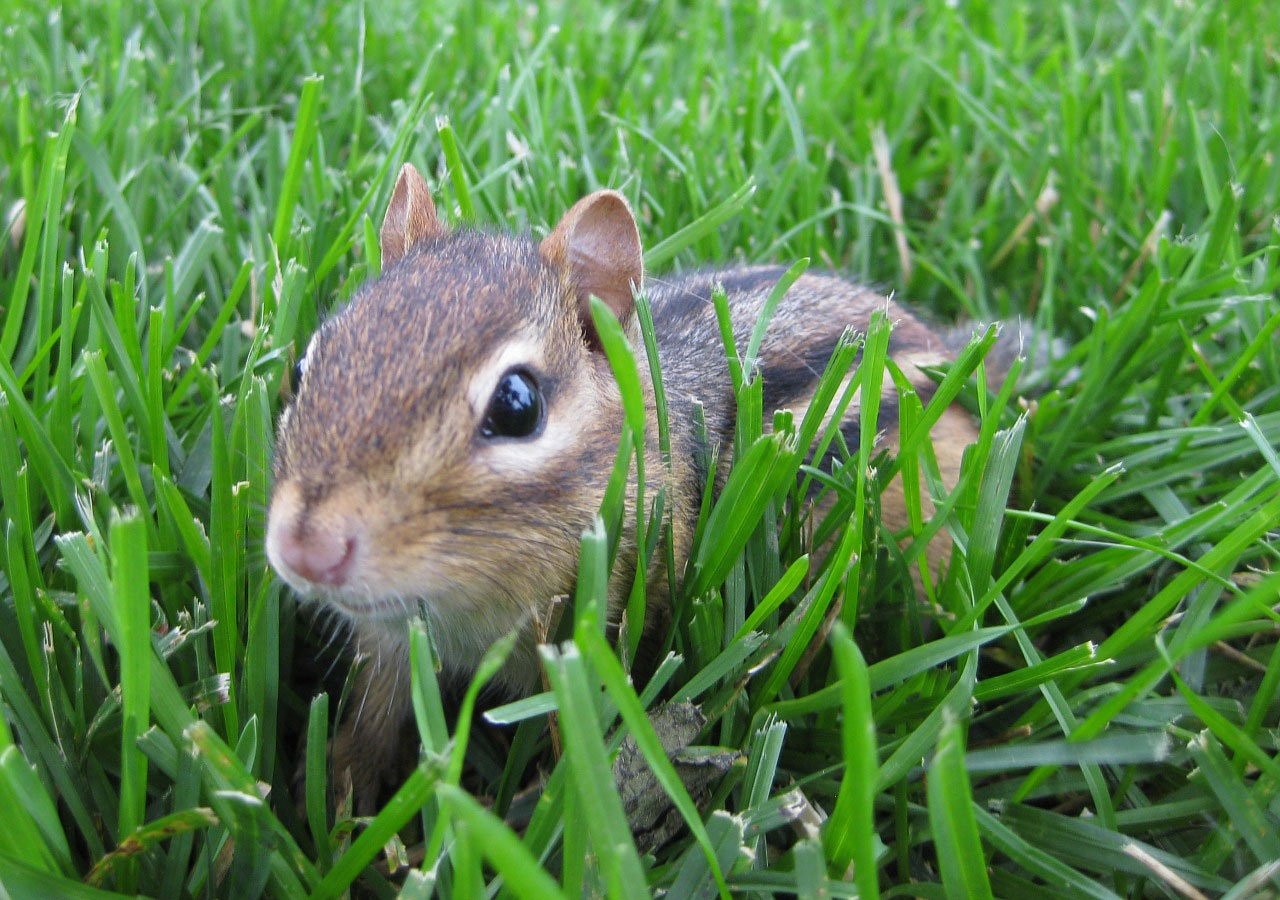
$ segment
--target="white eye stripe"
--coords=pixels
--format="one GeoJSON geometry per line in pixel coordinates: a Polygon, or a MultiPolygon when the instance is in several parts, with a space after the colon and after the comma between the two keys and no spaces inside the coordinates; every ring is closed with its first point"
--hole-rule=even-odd
{"type": "Polygon", "coordinates": [[[548,420],[538,438],[527,441],[485,443],[476,459],[491,472],[508,478],[525,479],[545,468],[563,468],[565,455],[575,444],[580,432],[580,424],[565,416],[555,420],[548,420]]]}
{"type": "Polygon", "coordinates": [[[304,352],[297,362],[297,369],[300,376],[305,376],[310,363],[310,359],[315,342],[314,335],[304,352]]]}
{"type": "Polygon", "coordinates": [[[297,370],[300,375],[305,376],[315,352],[321,338],[332,326],[335,318],[329,318],[321,323],[309,340],[304,351],[297,361],[297,370]]]}

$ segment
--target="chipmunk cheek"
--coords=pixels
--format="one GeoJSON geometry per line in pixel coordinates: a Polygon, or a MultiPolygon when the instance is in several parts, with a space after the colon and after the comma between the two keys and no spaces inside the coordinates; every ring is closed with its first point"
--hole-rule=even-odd
{"type": "Polygon", "coordinates": [[[577,441],[577,416],[557,415],[555,410],[547,410],[537,434],[524,439],[483,440],[477,445],[474,457],[475,463],[491,474],[507,479],[517,479],[524,482],[541,473],[560,468],[577,441]]]}

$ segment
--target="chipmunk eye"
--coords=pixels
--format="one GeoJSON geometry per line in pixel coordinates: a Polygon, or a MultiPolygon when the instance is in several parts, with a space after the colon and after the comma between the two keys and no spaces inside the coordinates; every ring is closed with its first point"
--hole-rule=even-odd
{"type": "Polygon", "coordinates": [[[530,373],[522,369],[513,369],[502,376],[494,392],[480,427],[480,434],[486,438],[501,437],[521,438],[531,436],[540,430],[543,420],[543,398],[536,381],[530,373]]]}

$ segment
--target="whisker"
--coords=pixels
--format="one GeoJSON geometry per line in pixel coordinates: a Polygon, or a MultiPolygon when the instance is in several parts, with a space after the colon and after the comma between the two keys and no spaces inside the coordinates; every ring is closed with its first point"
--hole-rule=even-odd
{"type": "Polygon", "coordinates": [[[553,550],[562,550],[562,546],[550,541],[532,536],[523,534],[514,539],[509,533],[473,527],[455,527],[448,530],[447,534],[463,537],[475,537],[492,538],[519,544],[530,544],[553,550]]]}

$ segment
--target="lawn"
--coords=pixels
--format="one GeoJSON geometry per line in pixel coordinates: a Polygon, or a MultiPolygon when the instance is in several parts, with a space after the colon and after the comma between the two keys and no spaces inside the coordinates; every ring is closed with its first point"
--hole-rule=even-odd
{"type": "MultiPolygon", "coordinates": [[[[1051,5],[1021,0],[672,4],[81,0],[58,7],[18,0],[0,8],[0,699],[0,893],[13,897],[230,897],[651,895],[1014,897],[1274,896],[1280,878],[1280,3],[1133,0],[1051,5]],[[262,547],[274,428],[292,365],[317,323],[377,271],[377,226],[401,162],[423,170],[446,222],[544,233],[578,197],[600,186],[620,189],[636,208],[651,273],[714,263],[806,261],[870,283],[942,323],[1020,318],[1064,348],[1002,382],[982,362],[989,338],[968,348],[927,404],[907,390],[897,400],[906,450],[896,462],[866,443],[840,448],[834,472],[812,469],[784,416],[771,436],[750,368],[740,388],[739,466],[720,502],[707,504],[695,569],[676,592],[670,625],[630,683],[632,633],[613,648],[598,627],[603,573],[625,510],[612,501],[584,543],[578,593],[545,660],[550,691],[519,702],[436,676],[428,632],[413,627],[414,702],[423,754],[374,817],[329,808],[324,748],[350,698],[340,635],[274,579],[262,547]],[[949,532],[957,547],[949,573],[918,595],[906,571],[922,543],[881,526],[878,497],[892,474],[931,466],[926,423],[954,396],[982,425],[957,487],[915,533],[949,532]],[[626,815],[637,792],[670,818],[665,843],[626,815]],[[706,723],[681,732],[677,767],[658,743],[693,703],[706,723]],[[839,499],[825,523],[800,521],[811,484],[839,499]],[[809,559],[804,537],[813,526],[837,551],[809,559]],[[657,780],[611,776],[612,755],[657,780]]],[[[875,326],[852,342],[827,381],[879,384],[887,331],[875,326]]],[[[647,373],[643,346],[617,361],[647,373]]]]}

